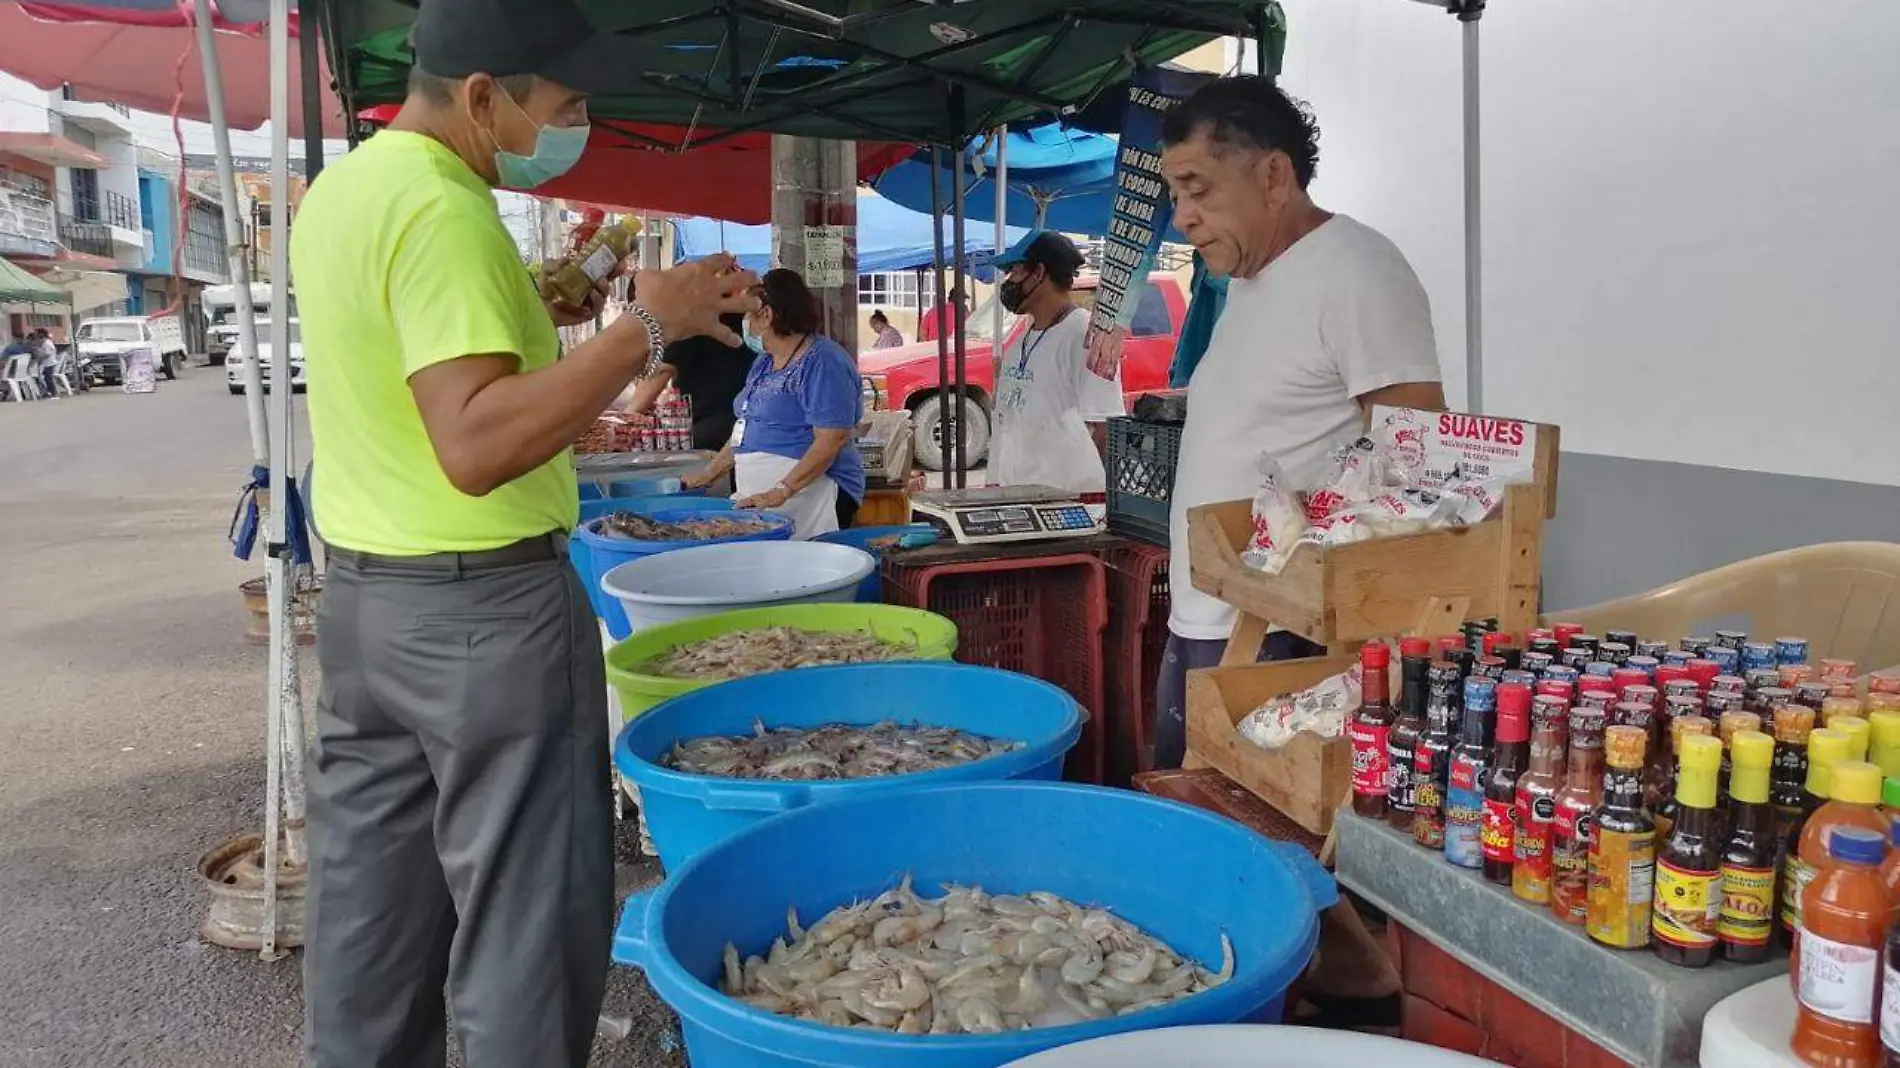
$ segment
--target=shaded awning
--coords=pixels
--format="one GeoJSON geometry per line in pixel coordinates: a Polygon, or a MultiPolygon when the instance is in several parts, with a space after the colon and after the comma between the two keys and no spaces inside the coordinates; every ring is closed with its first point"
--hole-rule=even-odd
{"type": "Polygon", "coordinates": [[[46,165],[88,169],[106,168],[110,162],[104,156],[56,134],[13,131],[0,131],[0,153],[23,157],[46,165]]]}
{"type": "MultiPolygon", "coordinates": [[[[701,0],[585,0],[583,7],[596,24],[617,32],[637,54],[622,85],[589,100],[595,117],[661,123],[687,131],[686,145],[720,142],[746,130],[824,137],[959,145],[972,133],[1004,123],[1043,122],[1079,108],[1124,82],[1137,64],[1160,62],[1224,35],[1254,36],[1269,10],[1263,0],[978,0],[949,4],[896,0],[782,0],[725,4],[701,0]]],[[[416,9],[397,0],[336,0],[323,6],[324,33],[338,59],[340,91],[352,110],[401,99],[412,60],[406,37],[416,9]]]]}
{"type": "MultiPolygon", "coordinates": [[[[907,209],[875,194],[858,196],[855,233],[858,271],[861,275],[910,270],[932,265],[935,254],[931,234],[933,217],[907,209]]],[[[761,271],[772,266],[772,227],[768,225],[745,225],[708,218],[688,218],[675,222],[680,256],[695,257],[728,250],[748,270],[761,271]]],[[[992,256],[992,232],[970,233],[965,242],[968,265],[973,269],[988,263],[992,256]]],[[[946,247],[952,243],[950,220],[938,219],[946,247]]],[[[1028,231],[1010,228],[1005,239],[1014,242],[1028,231]]]]}
{"type": "Polygon", "coordinates": [[[70,303],[70,296],[67,291],[44,280],[4,258],[0,258],[0,304],[53,305],[66,305],[70,303]]]}
{"type": "Polygon", "coordinates": [[[115,272],[76,270],[55,270],[46,275],[46,281],[53,283],[67,296],[76,312],[81,312],[104,305],[126,300],[128,296],[127,276],[115,272]]]}
{"type": "MultiPolygon", "coordinates": [[[[0,68],[49,91],[68,84],[79,99],[111,102],[168,115],[179,87],[178,64],[183,60],[181,116],[208,121],[206,92],[193,29],[170,0],[91,0],[53,4],[21,4],[0,0],[0,68]]],[[[266,122],[269,111],[268,45],[252,26],[244,33],[221,29],[215,36],[225,91],[226,114],[232,127],[251,130],[266,122]]],[[[293,137],[300,134],[304,124],[297,48],[290,49],[290,117],[293,137]]],[[[342,109],[333,93],[326,89],[321,109],[325,136],[342,137],[346,131],[342,109]]],[[[249,11],[245,4],[221,4],[226,18],[249,11]]],[[[331,80],[327,68],[320,73],[319,83],[328,86],[331,80]]]]}

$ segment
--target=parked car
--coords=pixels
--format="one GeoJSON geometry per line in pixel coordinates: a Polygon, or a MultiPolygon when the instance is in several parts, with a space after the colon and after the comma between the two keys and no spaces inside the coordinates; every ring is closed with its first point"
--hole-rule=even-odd
{"type": "MultiPolygon", "coordinates": [[[[951,401],[938,374],[938,344],[934,341],[861,352],[858,363],[866,385],[867,406],[912,411],[917,459],[927,470],[943,469],[942,414],[951,401]]],[[[1188,303],[1185,283],[1171,274],[1153,273],[1141,287],[1122,366],[1123,391],[1129,397],[1166,388],[1169,368],[1188,303]]],[[[992,360],[993,305],[987,302],[969,314],[966,343],[966,445],[969,466],[981,464],[986,456],[991,433],[989,411],[994,389],[992,360]]],[[[1091,275],[1078,278],[1071,295],[1080,307],[1091,308],[1099,279],[1091,275]]],[[[1002,333],[1010,344],[1027,328],[1027,319],[1006,314],[1002,333]]]]}
{"type": "Polygon", "coordinates": [[[157,368],[167,380],[175,379],[186,358],[186,349],[180,322],[176,315],[119,317],[94,319],[79,324],[73,336],[78,355],[94,384],[120,384],[124,379],[123,353],[139,347],[150,347],[158,361],[157,368]]]}
{"type": "MultiPolygon", "coordinates": [[[[224,363],[229,393],[240,396],[246,392],[245,367],[250,357],[244,345],[240,342],[227,352],[224,363]]],[[[305,391],[305,364],[301,346],[300,319],[288,320],[288,339],[293,392],[305,391]]],[[[258,320],[255,324],[258,337],[259,371],[262,383],[266,390],[270,389],[273,362],[270,320],[258,320]]]]}

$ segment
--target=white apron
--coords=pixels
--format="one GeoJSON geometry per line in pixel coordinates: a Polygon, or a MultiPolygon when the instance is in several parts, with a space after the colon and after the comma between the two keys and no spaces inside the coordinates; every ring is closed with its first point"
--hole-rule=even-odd
{"type": "MultiPolygon", "coordinates": [[[[822,475],[782,505],[769,510],[792,519],[794,526],[793,540],[805,540],[837,530],[837,484],[827,476],[822,475]]],[[[770,491],[797,466],[797,460],[765,452],[744,452],[735,454],[734,482],[737,500],[770,491]]]]}

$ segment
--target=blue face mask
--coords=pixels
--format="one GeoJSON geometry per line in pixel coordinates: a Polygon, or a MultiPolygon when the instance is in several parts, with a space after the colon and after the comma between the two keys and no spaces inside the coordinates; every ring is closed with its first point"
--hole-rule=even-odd
{"type": "MultiPolygon", "coordinates": [[[[577,164],[583,153],[590,134],[590,124],[582,124],[574,126],[539,126],[534,153],[528,157],[502,150],[491,131],[490,136],[496,145],[494,161],[501,186],[516,189],[532,189],[568,172],[577,164]]],[[[507,93],[498,91],[514,108],[532,121],[531,117],[507,93]]]]}
{"type": "Polygon", "coordinates": [[[756,354],[763,355],[766,351],[761,338],[754,333],[749,318],[743,322],[742,338],[745,345],[756,354]]]}

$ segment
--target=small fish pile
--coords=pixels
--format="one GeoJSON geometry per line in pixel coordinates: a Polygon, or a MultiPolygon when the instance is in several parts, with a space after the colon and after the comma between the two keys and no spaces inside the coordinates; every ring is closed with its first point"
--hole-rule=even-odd
{"type": "Polygon", "coordinates": [[[951,728],[920,725],[905,726],[889,720],[868,726],[837,723],[811,728],[769,728],[756,719],[752,735],[698,737],[678,742],[663,760],[664,766],[699,774],[762,780],[801,781],[852,779],[923,772],[979,760],[1021,747],[1018,741],[995,739],[951,728]]]}
{"type": "Polygon", "coordinates": [[[871,634],[857,631],[829,632],[785,626],[740,630],[676,646],[648,663],[645,673],[670,678],[685,678],[723,681],[775,671],[814,666],[906,659],[916,655],[916,646],[885,641],[871,634]]]}
{"type": "Polygon", "coordinates": [[[1222,932],[1222,969],[1209,972],[1139,928],[1099,908],[1085,908],[1053,894],[992,895],[978,887],[950,885],[939,899],[919,898],[906,875],[901,885],[870,900],[835,909],[810,928],[801,928],[795,909],[788,910],[788,936],[775,939],[766,956],[742,958],[730,943],[724,951],[722,992],[748,1005],[787,1016],[843,1027],[863,1027],[905,1034],[991,1034],[1101,1019],[1148,1009],[1218,986],[1233,976],[1233,946],[1222,932]]]}
{"type": "Polygon", "coordinates": [[[772,529],[772,524],[756,518],[734,518],[708,517],[678,521],[661,521],[635,512],[612,512],[602,517],[593,527],[600,535],[650,541],[688,541],[721,539],[762,533],[772,529]]]}

